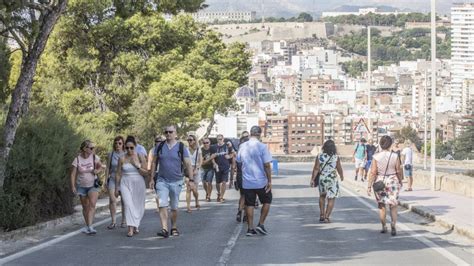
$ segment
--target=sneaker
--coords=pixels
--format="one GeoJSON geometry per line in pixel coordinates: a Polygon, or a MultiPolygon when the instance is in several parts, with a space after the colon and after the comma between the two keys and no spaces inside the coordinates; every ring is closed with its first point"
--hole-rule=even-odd
{"type": "Polygon", "coordinates": [[[256,231],[259,233],[264,234],[262,235],[267,235],[268,233],[265,228],[264,225],[260,224],[256,227],[256,231]]]}
{"type": "Polygon", "coordinates": [[[246,232],[246,236],[256,236],[257,235],[257,231],[254,230],[256,229],[248,229],[247,234],[246,232]]]}
{"type": "Polygon", "coordinates": [[[89,234],[89,228],[90,227],[86,226],[81,229],[81,233],[85,234],[89,234]]]}
{"type": "Polygon", "coordinates": [[[161,231],[157,233],[157,236],[164,238],[168,238],[169,236],[169,232],[167,230],[163,229],[161,231]]]}
{"type": "Polygon", "coordinates": [[[89,228],[89,234],[92,235],[96,234],[97,232],[91,225],[89,228]]]}

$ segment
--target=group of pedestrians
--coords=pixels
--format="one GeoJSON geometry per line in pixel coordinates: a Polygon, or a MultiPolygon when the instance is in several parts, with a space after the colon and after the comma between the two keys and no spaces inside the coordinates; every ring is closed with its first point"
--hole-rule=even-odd
{"type": "Polygon", "coordinates": [[[146,191],[146,185],[155,190],[161,227],[157,235],[163,238],[181,235],[177,225],[179,196],[184,184],[186,184],[186,208],[188,213],[192,213],[191,200],[194,195],[195,209],[200,210],[198,187],[201,180],[206,194],[206,201],[211,201],[213,177],[216,177],[217,202],[225,202],[225,190],[230,177],[229,187],[235,186],[242,192],[238,207],[240,216],[245,207],[249,236],[255,235],[257,231],[263,234],[268,234],[263,224],[268,214],[272,198],[271,189],[271,156],[267,147],[258,140],[262,130],[257,126],[252,127],[250,136],[244,131],[242,140],[249,140],[248,145],[239,145],[239,152],[230,142],[226,143],[222,135],[217,135],[217,144],[211,147],[209,138],[201,139],[203,146],[199,146],[196,135],[187,135],[188,146],[177,140],[176,126],[167,126],[164,131],[164,139],[159,135],[155,137],[155,146],[147,153],[142,145],[138,144],[135,137],[129,136],[125,139],[119,136],[114,139],[112,151],[108,155],[106,164],[102,164],[99,157],[94,153],[95,146],[92,141],[86,140],[81,144],[80,153],[72,162],[71,185],[73,192],[80,196],[86,226],[82,229],[83,233],[91,235],[96,234],[96,230],[92,227],[97,199],[102,183],[98,175],[105,170],[107,191],[109,195],[111,219],[108,229],[117,228],[116,213],[117,198],[121,196],[122,210],[121,228],[128,227],[127,236],[131,237],[139,232],[139,227],[144,214],[146,191]],[[258,226],[253,227],[253,212],[257,196],[263,205],[258,226]],[[237,176],[235,184],[232,182],[236,171],[237,176]]]}
{"type": "MultiPolygon", "coordinates": [[[[378,205],[380,221],[382,226],[381,233],[387,233],[388,229],[386,219],[387,206],[390,211],[391,221],[390,225],[391,229],[391,235],[395,236],[397,233],[396,228],[398,200],[400,191],[402,187],[403,175],[409,179],[407,191],[412,191],[412,187],[413,179],[412,174],[413,162],[413,154],[410,146],[411,142],[407,141],[404,150],[400,149],[398,142],[394,142],[390,135],[381,137],[377,148],[370,139],[368,144],[363,137],[356,146],[353,155],[353,160],[356,170],[355,181],[359,178],[363,181],[368,181],[367,193],[370,197],[374,193],[378,205]]],[[[330,223],[330,216],[334,207],[335,200],[340,194],[339,182],[337,177],[337,173],[343,182],[344,177],[340,159],[337,154],[335,143],[331,140],[327,140],[323,145],[320,153],[317,157],[314,165],[310,183],[311,187],[319,187],[319,192],[320,222],[330,223]]]]}

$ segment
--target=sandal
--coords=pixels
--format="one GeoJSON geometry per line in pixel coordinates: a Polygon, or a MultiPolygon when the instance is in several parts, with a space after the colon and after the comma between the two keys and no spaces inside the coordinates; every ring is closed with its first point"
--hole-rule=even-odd
{"type": "Polygon", "coordinates": [[[384,225],[386,224],[382,225],[382,230],[379,232],[383,234],[387,232],[388,230],[386,225],[384,225]]]}
{"type": "Polygon", "coordinates": [[[116,223],[111,223],[111,224],[107,226],[107,229],[111,230],[116,228],[116,223]]]}
{"type": "Polygon", "coordinates": [[[169,233],[166,229],[162,229],[161,231],[157,233],[157,236],[164,238],[168,238],[169,237],[169,233]]]}
{"type": "Polygon", "coordinates": [[[200,210],[201,206],[199,204],[194,207],[198,210],[200,210]]]}
{"type": "Polygon", "coordinates": [[[122,222],[120,226],[122,228],[126,228],[127,226],[125,222],[122,222]]]}
{"type": "Polygon", "coordinates": [[[133,237],[134,232],[133,234],[133,232],[128,232],[127,235],[127,237],[133,237]]]}
{"type": "Polygon", "coordinates": [[[325,221],[325,217],[324,216],[320,216],[319,221],[320,222],[324,222],[325,221]]]}
{"type": "Polygon", "coordinates": [[[191,209],[187,209],[186,212],[188,213],[192,213],[192,210],[191,209]]]}
{"type": "Polygon", "coordinates": [[[327,217],[325,218],[324,219],[324,223],[330,223],[331,222],[329,218],[327,217]]]}
{"type": "Polygon", "coordinates": [[[172,228],[170,234],[172,236],[179,236],[180,234],[177,228],[172,228]]]}
{"type": "Polygon", "coordinates": [[[140,232],[138,228],[135,228],[133,231],[134,234],[139,234],[139,232],[140,232]]]}
{"type": "Polygon", "coordinates": [[[391,234],[392,236],[396,236],[396,234],[397,234],[395,225],[391,225],[391,234]]]}
{"type": "Polygon", "coordinates": [[[220,203],[224,203],[225,201],[224,197],[223,199],[222,197],[220,200],[220,203]]]}

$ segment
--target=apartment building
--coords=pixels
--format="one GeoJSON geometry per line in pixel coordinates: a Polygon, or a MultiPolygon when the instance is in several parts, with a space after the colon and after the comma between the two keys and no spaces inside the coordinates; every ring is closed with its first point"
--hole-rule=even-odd
{"type": "Polygon", "coordinates": [[[302,80],[301,99],[303,103],[314,103],[319,104],[324,102],[324,98],[325,92],[335,90],[341,90],[341,81],[331,79],[331,77],[326,75],[322,75],[320,76],[311,76],[310,78],[302,80]]]}
{"type": "Polygon", "coordinates": [[[272,154],[288,154],[288,115],[282,115],[272,112],[266,112],[266,119],[263,123],[263,133],[262,142],[268,145],[269,149],[272,154]]]}
{"type": "Polygon", "coordinates": [[[315,146],[321,146],[324,141],[324,115],[316,115],[312,113],[306,114],[288,114],[288,154],[311,154],[311,153],[315,146]]]}
{"type": "Polygon", "coordinates": [[[455,101],[457,111],[461,111],[463,99],[462,98],[463,95],[462,90],[464,80],[474,76],[474,3],[454,3],[451,9],[451,31],[452,35],[451,54],[451,64],[452,84],[451,93],[455,101]]]}

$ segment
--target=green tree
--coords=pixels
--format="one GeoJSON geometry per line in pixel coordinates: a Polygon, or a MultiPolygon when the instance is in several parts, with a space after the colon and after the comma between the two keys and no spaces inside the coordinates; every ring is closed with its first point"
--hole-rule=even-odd
{"type": "Polygon", "coordinates": [[[417,131],[410,126],[406,126],[402,128],[400,132],[398,132],[395,134],[395,138],[403,140],[409,140],[412,142],[411,143],[415,144],[415,145],[419,152],[420,151],[422,146],[422,141],[418,135],[417,131]]]}
{"type": "Polygon", "coordinates": [[[4,1],[0,2],[0,27],[2,36],[8,38],[12,38],[16,43],[22,53],[22,58],[21,71],[12,94],[10,106],[4,126],[3,135],[3,144],[0,150],[0,189],[2,189],[5,178],[5,171],[10,151],[13,145],[21,117],[27,114],[29,106],[32,83],[35,75],[38,62],[42,54],[49,36],[61,14],[65,11],[67,0],[44,1],[31,1],[4,1]]]}
{"type": "Polygon", "coordinates": [[[300,13],[296,19],[296,21],[301,22],[311,22],[313,21],[313,17],[309,14],[305,12],[301,12],[303,13],[300,13]]]}
{"type": "Polygon", "coordinates": [[[3,37],[0,37],[0,103],[5,103],[5,102],[7,98],[10,94],[9,85],[9,79],[11,66],[9,58],[10,52],[10,50],[7,45],[7,39],[3,37]]]}

